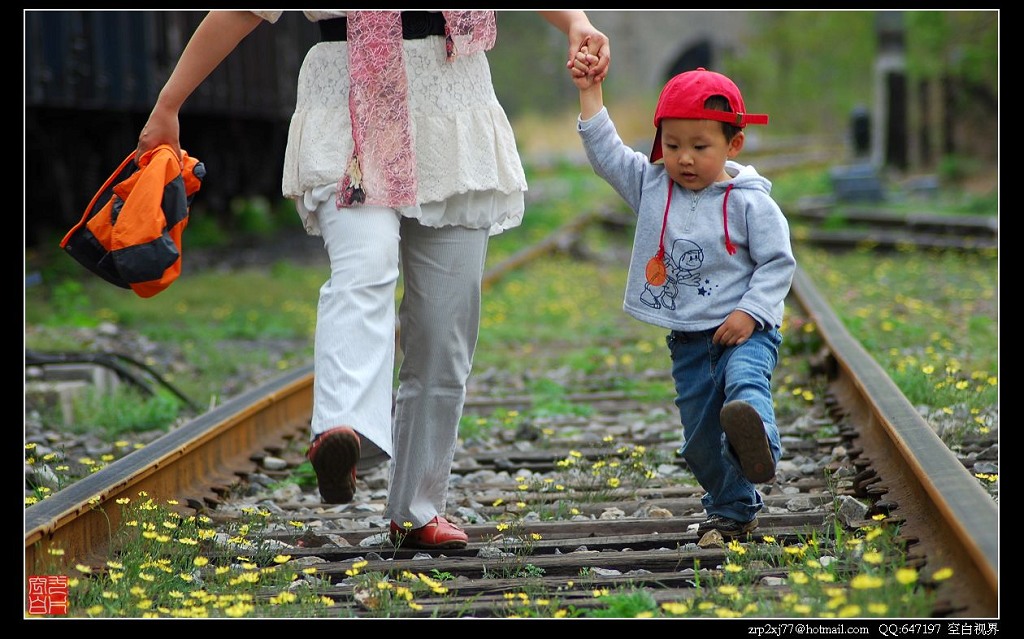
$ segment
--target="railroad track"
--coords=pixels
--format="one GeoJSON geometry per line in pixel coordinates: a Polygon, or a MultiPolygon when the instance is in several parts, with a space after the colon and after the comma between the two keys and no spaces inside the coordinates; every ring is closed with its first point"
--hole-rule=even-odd
{"type": "MultiPolygon", "coordinates": [[[[417,608],[403,607],[399,616],[497,617],[514,615],[555,616],[557,610],[595,610],[609,601],[593,594],[628,587],[661,604],[683,606],[696,601],[695,585],[723,580],[724,567],[747,547],[759,556],[738,585],[765,601],[782,601],[791,590],[790,573],[804,569],[786,561],[787,550],[852,538],[864,527],[877,526],[876,515],[896,532],[907,562],[927,581],[940,569],[951,569],[954,578],[926,583],[934,597],[926,616],[941,618],[989,618],[998,617],[998,512],[996,504],[844,328],[804,274],[799,271],[792,290],[791,312],[816,325],[823,344],[797,383],[822,390],[803,409],[778,415],[786,453],[774,482],[761,486],[767,505],[757,530],[738,547],[694,530],[703,517],[699,490],[676,454],[680,429],[670,399],[646,400],[623,391],[613,378],[574,379],[562,404],[587,408],[521,424],[495,441],[464,441],[456,455],[448,511],[465,525],[471,543],[467,549],[428,553],[393,547],[385,538],[386,468],[361,470],[356,502],[332,507],[319,504],[315,493],[281,489],[273,480],[286,478],[303,462],[312,400],[312,368],[300,368],[239,396],[25,510],[26,570],[59,562],[65,571],[81,563],[103,572],[113,532],[124,523],[119,500],[172,499],[183,514],[202,514],[222,531],[238,531],[257,509],[268,509],[279,524],[262,532],[262,562],[271,563],[275,551],[297,566],[316,565],[318,592],[336,602],[325,615],[344,617],[386,616],[382,596],[358,575],[419,575],[423,583],[443,584],[445,591],[417,594],[417,608]],[[56,560],[48,549],[63,549],[56,560]],[[611,483],[608,468],[618,468],[611,483]]],[[[531,398],[478,379],[467,401],[466,414],[485,419],[530,407],[531,398]]],[[[243,550],[226,541],[210,547],[211,563],[235,564],[243,550]]],[[[546,244],[551,251],[571,241],[572,228],[546,244]]],[[[538,252],[532,249],[509,260],[508,269],[538,252]]],[[[853,578],[858,568],[853,564],[841,572],[853,578]]]]}
{"type": "Polygon", "coordinates": [[[895,250],[910,246],[919,248],[963,251],[994,250],[998,248],[998,220],[995,216],[973,215],[940,215],[924,212],[914,212],[899,214],[882,212],[877,209],[854,204],[839,205],[832,197],[804,198],[786,214],[793,225],[793,242],[803,242],[830,249],[868,247],[874,250],[895,250]]]}

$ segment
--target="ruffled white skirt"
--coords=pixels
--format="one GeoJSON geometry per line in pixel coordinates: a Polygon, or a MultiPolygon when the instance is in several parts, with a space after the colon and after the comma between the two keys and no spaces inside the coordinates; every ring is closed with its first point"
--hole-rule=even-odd
{"type": "MultiPolygon", "coordinates": [[[[418,205],[399,209],[401,215],[418,219],[422,225],[437,227],[452,225],[488,229],[492,235],[521,224],[527,183],[511,126],[494,93],[487,57],[482,53],[456,57],[452,62],[446,61],[444,37],[433,36],[422,39],[403,41],[418,186],[418,205]]],[[[281,188],[285,197],[293,198],[308,234],[321,234],[316,212],[318,204],[335,197],[336,186],[347,165],[353,146],[348,99],[347,42],[321,42],[312,47],[303,61],[298,78],[296,109],[291,119],[281,188]]]]}

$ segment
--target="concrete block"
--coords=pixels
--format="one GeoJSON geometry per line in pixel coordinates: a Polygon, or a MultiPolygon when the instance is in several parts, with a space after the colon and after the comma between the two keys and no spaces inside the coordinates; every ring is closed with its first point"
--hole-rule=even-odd
{"type": "Polygon", "coordinates": [[[881,177],[875,167],[869,163],[834,167],[830,172],[833,189],[837,200],[846,202],[853,201],[879,202],[885,199],[884,186],[881,177]]]}
{"type": "Polygon", "coordinates": [[[87,388],[91,387],[91,383],[83,380],[75,380],[71,381],[34,381],[26,384],[25,393],[25,407],[27,412],[35,410],[42,411],[55,409],[59,411],[64,425],[69,426],[74,422],[73,402],[76,397],[82,395],[87,388]]]}

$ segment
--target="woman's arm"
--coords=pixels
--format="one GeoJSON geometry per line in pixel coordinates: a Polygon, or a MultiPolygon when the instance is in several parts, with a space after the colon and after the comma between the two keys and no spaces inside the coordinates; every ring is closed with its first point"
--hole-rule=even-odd
{"type": "Polygon", "coordinates": [[[173,71],[161,91],[147,122],[140,133],[136,157],[161,144],[169,144],[180,154],[178,113],[183,104],[194,91],[243,39],[263,21],[260,17],[248,11],[210,11],[196,29],[182,53],[173,71]]]}
{"type": "Polygon", "coordinates": [[[601,82],[607,74],[610,63],[610,43],[607,37],[590,23],[589,19],[584,11],[538,11],[548,22],[567,35],[569,42],[568,54],[566,68],[572,68],[575,60],[575,54],[580,51],[582,46],[586,45],[592,57],[590,65],[590,73],[596,82],[601,82]]]}

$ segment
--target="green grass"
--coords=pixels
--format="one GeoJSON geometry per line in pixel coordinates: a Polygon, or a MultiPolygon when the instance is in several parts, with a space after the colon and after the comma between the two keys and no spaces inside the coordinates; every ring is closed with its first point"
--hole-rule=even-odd
{"type": "Polygon", "coordinates": [[[85,350],[88,346],[69,338],[66,328],[93,327],[106,321],[165,345],[189,364],[187,376],[164,370],[165,378],[201,406],[223,398],[219,396],[226,380],[247,367],[260,367],[270,370],[283,370],[306,362],[311,355],[317,295],[323,276],[322,269],[302,268],[283,262],[260,269],[251,269],[227,274],[214,270],[182,275],[170,288],[147,300],[83,273],[57,278],[44,276],[44,284],[26,291],[26,348],[45,351],[85,350]],[[276,341],[293,342],[301,346],[276,354],[267,349],[266,344],[276,341]]]}
{"type": "Polygon", "coordinates": [[[864,250],[838,254],[804,247],[797,257],[820,291],[832,291],[828,299],[845,324],[915,406],[927,406],[941,437],[950,445],[959,444],[968,433],[985,434],[998,424],[999,333],[998,328],[998,256],[993,252],[961,254],[925,251],[899,252],[881,256],[864,250]]]}
{"type": "MultiPolygon", "coordinates": [[[[98,279],[60,252],[36,251],[29,259],[43,275],[43,283],[25,290],[26,348],[44,351],[87,349],[66,329],[110,322],[167,346],[187,365],[186,372],[165,371],[166,379],[201,406],[222,401],[228,380],[246,370],[279,371],[310,362],[318,291],[325,275],[323,266],[307,267],[283,261],[261,267],[228,272],[212,269],[186,274],[155,298],[143,299],[98,279]]],[[[882,255],[863,250],[832,254],[799,244],[796,258],[820,290],[824,290],[846,325],[897,382],[913,403],[978,420],[977,427],[991,426],[991,414],[984,411],[998,402],[998,255],[909,251],[882,255]]],[[[663,330],[632,319],[621,308],[632,229],[595,226],[586,230],[582,244],[591,260],[555,253],[505,274],[485,291],[475,371],[502,370],[513,373],[564,367],[587,374],[607,374],[635,393],[663,396],[671,390],[663,330]],[[664,371],[662,380],[641,374],[650,371],[664,371]]],[[[540,241],[578,215],[595,211],[624,210],[614,193],[587,168],[565,165],[529,171],[531,194],[523,226],[491,238],[488,266],[496,265],[527,245],[540,241]]],[[[827,169],[802,169],[773,176],[774,192],[784,209],[800,196],[817,194],[828,188],[827,169]]],[[[935,210],[955,211],[963,198],[953,198],[934,204],[935,210]]],[[[139,410],[137,419],[150,423],[152,411],[139,410]]],[[[797,336],[788,336],[794,348],[804,348],[797,336]]],[[[111,428],[112,437],[129,426],[111,428]]],[[[549,406],[554,398],[537,393],[549,406]]]]}

